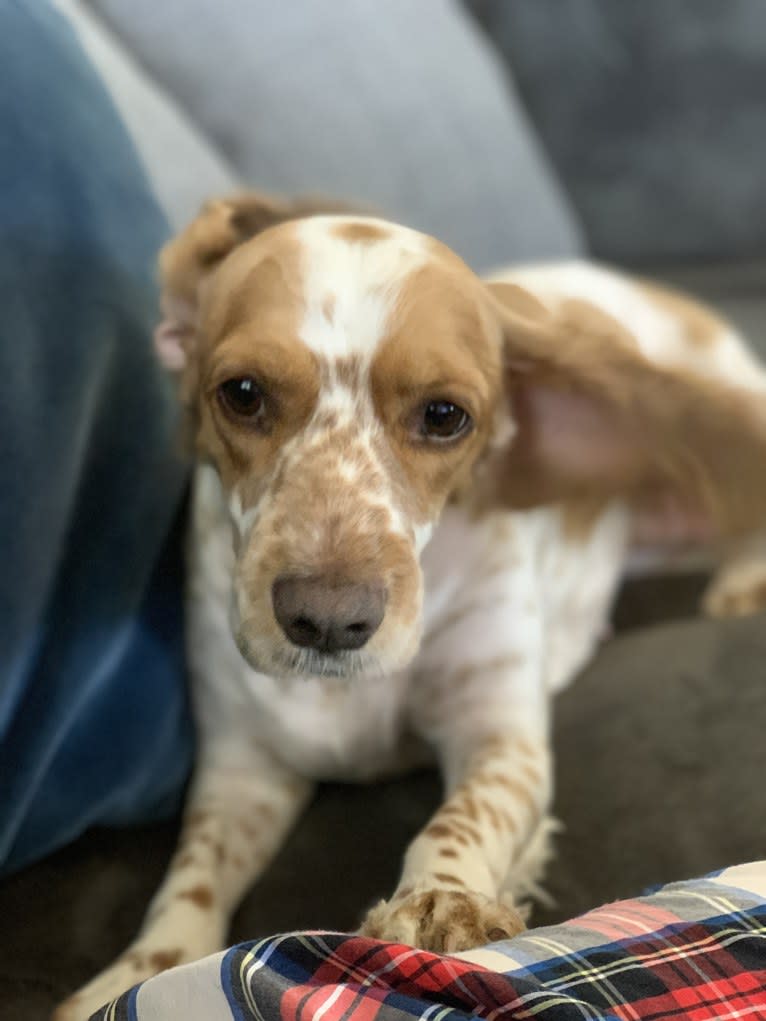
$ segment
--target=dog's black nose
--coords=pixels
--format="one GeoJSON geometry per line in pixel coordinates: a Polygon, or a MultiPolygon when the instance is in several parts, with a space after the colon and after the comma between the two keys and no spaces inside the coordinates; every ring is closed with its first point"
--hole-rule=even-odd
{"type": "Polygon", "coordinates": [[[382,584],[344,582],[332,584],[321,577],[284,576],[276,579],[272,588],[272,600],[276,618],[288,639],[295,645],[323,652],[333,652],[362,648],[379,627],[385,612],[385,590],[382,584]]]}

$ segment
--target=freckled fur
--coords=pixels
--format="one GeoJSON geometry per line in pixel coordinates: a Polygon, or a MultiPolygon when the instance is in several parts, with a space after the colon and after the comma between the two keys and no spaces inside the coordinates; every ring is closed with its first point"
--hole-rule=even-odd
{"type": "MultiPolygon", "coordinates": [[[[115,964],[59,1009],[55,1021],[76,1021],[141,978],[218,949],[238,901],[278,850],[319,778],[367,780],[438,756],[444,772],[445,800],[407,850],[397,891],[368,913],[362,932],[450,953],[518,932],[524,923],[501,891],[532,889],[546,857],[550,797],[549,696],[569,682],[597,646],[629,540],[632,499],[639,488],[670,479],[705,504],[724,530],[747,532],[763,519],[766,488],[750,468],[766,456],[766,429],[761,411],[765,375],[734,331],[695,308],[604,268],[585,264],[511,268],[484,284],[440,243],[392,223],[355,215],[308,216],[294,203],[244,196],[214,202],[161,254],[165,322],[158,332],[159,350],[177,374],[198,454],[189,560],[188,647],[201,747],[178,854],[134,944],[115,964]],[[287,644],[270,607],[271,584],[284,572],[386,582],[387,602],[383,624],[367,645],[326,676],[321,662],[287,644]],[[539,408],[567,411],[573,400],[587,402],[586,425],[609,422],[618,441],[640,424],[639,455],[613,465],[609,447],[599,471],[573,479],[539,430],[539,408]],[[462,441],[435,451],[412,442],[411,422],[419,404],[438,395],[470,411],[475,427],[462,441]],[[231,421],[215,395],[220,381],[251,374],[269,395],[258,428],[231,421]],[[680,434],[672,416],[682,408],[689,428],[680,434]]],[[[741,608],[764,599],[766,569],[747,574],[748,551],[715,605],[741,608]]]]}
{"type": "Polygon", "coordinates": [[[213,901],[213,891],[208,887],[201,884],[190,889],[183,890],[176,895],[180,898],[183,898],[191,902],[201,909],[206,909],[210,907],[213,901]]]}
{"type": "Polygon", "coordinates": [[[390,232],[379,223],[357,222],[345,222],[330,230],[333,236],[343,241],[349,242],[374,243],[385,239],[390,236],[390,232]]]}
{"type": "Polygon", "coordinates": [[[151,955],[149,962],[158,972],[172,967],[179,963],[182,957],[182,952],[179,950],[172,950],[170,951],[158,951],[151,955]]]}
{"type": "Polygon", "coordinates": [[[697,301],[691,300],[677,290],[648,281],[643,281],[640,285],[652,303],[664,310],[679,324],[684,336],[690,344],[704,348],[715,345],[717,340],[726,332],[726,324],[714,312],[697,301]]]}

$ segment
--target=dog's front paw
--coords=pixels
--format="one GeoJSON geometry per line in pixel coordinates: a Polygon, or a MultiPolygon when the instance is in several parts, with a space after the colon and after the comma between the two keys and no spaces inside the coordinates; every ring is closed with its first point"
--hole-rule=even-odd
{"type": "Polygon", "coordinates": [[[404,897],[381,902],[369,912],[360,930],[360,934],[387,941],[403,943],[436,953],[455,953],[512,937],[525,929],[525,923],[516,909],[475,892],[435,889],[419,892],[414,892],[404,897]]]}
{"type": "Polygon", "coordinates": [[[150,978],[164,970],[192,959],[181,951],[145,948],[137,942],[110,966],[56,1008],[50,1021],[85,1021],[100,1008],[118,997],[133,986],[150,978]]]}

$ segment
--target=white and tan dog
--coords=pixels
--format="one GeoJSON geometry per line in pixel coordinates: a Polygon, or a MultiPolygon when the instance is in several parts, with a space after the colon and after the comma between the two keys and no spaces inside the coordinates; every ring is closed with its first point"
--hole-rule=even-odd
{"type": "MultiPolygon", "coordinates": [[[[506,890],[518,895],[539,868],[551,795],[550,697],[574,677],[601,636],[636,521],[724,535],[756,533],[766,509],[766,419],[764,374],[733,330],[688,299],[586,263],[512,270],[482,282],[448,248],[417,232],[376,219],[344,215],[300,216],[300,210],[255,196],[214,202],[161,255],[165,316],[157,338],[165,362],[178,373],[199,461],[195,479],[188,628],[199,749],[179,847],[136,941],[116,963],[58,1009],[57,1019],[78,1019],[138,981],[221,948],[234,907],[271,861],[320,779],[369,780],[434,755],[444,774],[445,801],[407,851],[398,889],[368,913],[361,930],[370,935],[449,952],[502,938],[524,925],[506,890]]],[[[743,552],[715,581],[707,601],[715,612],[742,612],[765,602],[766,568],[756,549],[743,552]]]]}

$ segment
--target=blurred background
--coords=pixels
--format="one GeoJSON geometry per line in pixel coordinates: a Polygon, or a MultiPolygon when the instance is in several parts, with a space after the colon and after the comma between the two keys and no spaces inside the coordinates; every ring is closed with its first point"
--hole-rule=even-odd
{"type": "Polygon", "coordinates": [[[188,218],[201,196],[244,182],[284,193],[314,192],[366,201],[372,208],[443,238],[479,271],[506,261],[590,255],[674,277],[726,305],[747,326],[759,322],[747,298],[761,276],[758,265],[766,250],[766,176],[766,14],[759,0],[567,0],[392,0],[374,9],[366,2],[305,0],[276,9],[266,0],[152,4],[151,0],[89,0],[85,5],[107,32],[95,57],[130,126],[158,192],[175,223],[188,218]],[[718,271],[686,276],[685,269],[703,264],[718,271]],[[144,91],[144,111],[136,113],[136,93],[144,91]]]}
{"type": "Polygon", "coordinates": [[[475,262],[567,253],[577,238],[598,258],[636,262],[719,261],[763,256],[766,232],[762,210],[766,194],[766,14],[758,0],[641,0],[536,0],[454,0],[448,3],[390,1],[374,12],[367,3],[300,2],[277,12],[266,0],[151,4],[149,0],[92,0],[87,4],[111,30],[124,51],[148,73],[143,80],[173,105],[233,177],[282,192],[324,191],[342,198],[354,195],[446,238],[475,262]],[[538,242],[527,240],[536,218],[538,242]],[[465,225],[472,212],[480,232],[465,225]]]}
{"type": "MultiPolygon", "coordinates": [[[[0,1015],[9,1021],[38,1017],[121,950],[136,929],[170,852],[193,747],[182,646],[182,523],[188,468],[177,456],[175,399],[154,359],[151,337],[157,314],[155,251],[209,197],[249,187],[354,200],[445,240],[479,272],[509,262],[590,256],[686,286],[728,314],[766,353],[766,5],[760,0],[31,0],[0,0],[0,533],[7,538],[0,593],[0,795],[0,911],[6,935],[0,960],[0,1015]]],[[[762,757],[764,621],[705,621],[696,614],[701,576],[633,582],[621,593],[614,637],[556,708],[557,814],[565,823],[547,885],[557,900],[534,920],[565,917],[605,900],[761,855],[766,842],[762,757]]],[[[426,775],[367,791],[326,790],[266,879],[243,904],[232,936],[243,939],[294,926],[353,928],[365,907],[394,883],[403,846],[436,804],[438,781],[426,775]]]]}

